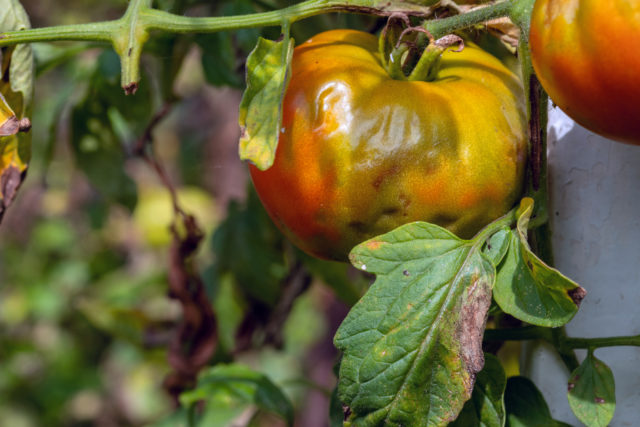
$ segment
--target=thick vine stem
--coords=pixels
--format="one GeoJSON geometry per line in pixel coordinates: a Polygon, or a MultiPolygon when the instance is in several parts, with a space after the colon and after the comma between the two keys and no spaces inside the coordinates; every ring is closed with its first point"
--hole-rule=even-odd
{"type": "MultiPolygon", "coordinates": [[[[86,24],[60,26],[7,32],[0,34],[0,47],[24,43],[59,41],[90,41],[111,43],[122,60],[122,83],[127,93],[135,92],[139,79],[139,58],[151,31],[159,31],[177,33],[203,33],[266,26],[278,26],[285,22],[293,23],[299,20],[323,13],[338,12],[391,16],[398,13],[425,17],[432,8],[412,2],[401,0],[384,1],[374,0],[310,0],[278,10],[246,15],[222,17],[187,17],[153,9],[151,0],[131,0],[123,17],[117,20],[86,24]]],[[[460,29],[498,17],[508,15],[513,0],[502,0],[501,2],[467,13],[440,20],[429,21],[426,28],[438,38],[455,30],[460,29]]]]}

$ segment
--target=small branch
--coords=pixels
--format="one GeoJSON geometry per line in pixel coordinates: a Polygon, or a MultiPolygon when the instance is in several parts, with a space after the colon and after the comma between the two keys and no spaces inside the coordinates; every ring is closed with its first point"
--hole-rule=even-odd
{"type": "Polygon", "coordinates": [[[590,338],[571,338],[567,337],[565,341],[565,345],[573,349],[590,349],[606,347],[621,346],[633,346],[640,347],[640,335],[636,335],[634,336],[618,336],[612,337],[590,338]]]}

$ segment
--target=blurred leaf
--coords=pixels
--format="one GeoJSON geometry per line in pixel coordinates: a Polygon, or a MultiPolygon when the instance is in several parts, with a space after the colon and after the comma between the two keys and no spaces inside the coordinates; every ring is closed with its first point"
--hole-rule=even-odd
{"type": "Polygon", "coordinates": [[[234,287],[233,279],[231,275],[225,275],[220,278],[220,281],[217,294],[213,302],[215,311],[218,318],[219,340],[221,345],[227,352],[232,353],[235,347],[235,335],[243,317],[243,302],[240,297],[236,293],[234,287]]]}
{"type": "Polygon", "coordinates": [[[240,105],[239,122],[242,132],[240,140],[240,157],[244,160],[249,160],[262,170],[268,169],[272,165],[279,137],[282,120],[282,103],[289,80],[294,41],[290,38],[276,43],[259,37],[257,46],[249,56],[247,60],[247,86],[240,105]]]}
{"type": "Polygon", "coordinates": [[[587,356],[583,362],[570,376],[568,388],[568,399],[572,410],[578,419],[589,427],[606,427],[613,417],[616,405],[614,376],[610,368],[600,360],[593,356],[593,352],[589,351],[587,356]]]}
{"type": "MultiPolygon", "coordinates": [[[[293,425],[294,415],[292,404],[280,389],[269,378],[242,365],[236,364],[229,365],[217,365],[203,372],[199,375],[197,387],[193,390],[181,394],[180,399],[181,404],[185,406],[193,405],[200,401],[204,401],[207,406],[211,404],[218,410],[226,407],[232,417],[238,414],[237,409],[233,410],[239,403],[244,405],[253,404],[261,409],[278,415],[284,419],[288,425],[293,425]]],[[[210,417],[207,422],[200,425],[214,426],[219,425],[224,426],[230,420],[226,416],[213,423],[210,417]]],[[[206,408],[208,412],[214,408],[206,408]]]]}
{"type": "Polygon", "coordinates": [[[219,32],[217,33],[200,35],[195,39],[202,49],[202,64],[205,76],[208,82],[215,86],[229,86],[239,88],[243,87],[244,81],[242,76],[237,70],[236,55],[232,40],[231,33],[227,32],[219,32]]]}
{"type": "Polygon", "coordinates": [[[499,360],[494,356],[485,352],[485,366],[478,374],[472,396],[470,400],[466,402],[459,416],[455,422],[448,424],[452,427],[466,427],[470,426],[487,427],[500,427],[504,426],[505,420],[505,410],[503,397],[506,385],[506,377],[505,372],[499,360]]]}
{"type": "Polygon", "coordinates": [[[518,215],[517,230],[511,232],[509,249],[502,264],[498,270],[494,292],[494,298],[503,311],[519,319],[535,325],[550,327],[557,327],[563,325],[573,318],[586,291],[574,282],[562,275],[559,271],[548,266],[532,252],[527,242],[527,227],[533,208],[533,199],[525,198],[522,202],[518,215]]]}
{"type": "Polygon", "coordinates": [[[288,273],[281,249],[281,236],[272,223],[254,192],[251,192],[246,206],[239,206],[235,201],[229,206],[228,215],[215,232],[212,239],[212,245],[216,258],[215,271],[219,276],[229,272],[233,274],[237,282],[247,294],[271,306],[275,304],[280,293],[281,283],[288,273]]]}
{"type": "MultiPolygon", "coordinates": [[[[257,42],[261,32],[261,30],[257,28],[248,28],[234,31],[233,35],[238,46],[245,55],[250,53],[253,49],[257,42]]],[[[247,15],[257,12],[253,1],[249,0],[233,0],[225,2],[221,9],[220,15],[224,16],[241,15],[247,15]]]]}
{"type": "Polygon", "coordinates": [[[329,423],[330,427],[343,427],[344,421],[344,413],[342,405],[338,396],[338,391],[337,386],[333,391],[330,398],[329,415],[329,423]]]}
{"type": "MultiPolygon", "coordinates": [[[[0,221],[7,208],[11,205],[21,184],[24,179],[31,155],[31,132],[17,132],[23,128],[28,128],[23,120],[30,114],[33,94],[34,76],[33,54],[30,45],[22,44],[17,46],[0,49],[0,221]]],[[[18,0],[0,0],[0,32],[30,28],[29,18],[18,0]]]]}
{"type": "MultiPolygon", "coordinates": [[[[229,86],[239,88],[244,88],[244,77],[239,66],[239,60],[244,61],[245,57],[254,47],[260,35],[260,29],[241,29],[231,32],[221,32],[210,34],[205,34],[197,36],[196,40],[202,49],[202,63],[206,79],[211,84],[217,86],[229,86]]],[[[217,15],[222,16],[245,15],[257,12],[249,0],[235,0],[223,4],[220,11],[217,15]]]]}
{"type": "Polygon", "coordinates": [[[370,281],[360,274],[354,277],[350,277],[349,272],[352,267],[346,263],[322,260],[308,255],[300,251],[300,256],[309,272],[322,279],[324,283],[328,285],[342,301],[351,306],[357,303],[369,287],[370,281]]]}
{"type": "Polygon", "coordinates": [[[86,98],[73,108],[71,117],[72,129],[71,142],[77,165],[86,175],[94,187],[109,201],[119,203],[132,211],[137,201],[137,189],[134,182],[125,171],[126,149],[121,138],[125,136],[134,137],[146,126],[152,115],[151,95],[147,85],[142,85],[135,96],[135,103],[126,98],[119,86],[118,75],[119,71],[117,55],[110,51],[105,51],[99,57],[98,66],[91,79],[86,98]]]}
{"type": "Polygon", "coordinates": [[[460,239],[445,229],[432,224],[416,222],[402,226],[389,233],[365,242],[355,248],[350,255],[353,264],[360,269],[377,274],[377,279],[367,293],[353,308],[336,333],[335,344],[344,353],[340,368],[338,396],[352,411],[350,419],[354,425],[369,426],[387,424],[414,425],[419,419],[422,425],[442,426],[456,419],[466,400],[470,399],[476,374],[482,369],[484,362],[481,344],[496,269],[483,254],[477,242],[460,239]]]}
{"type": "Polygon", "coordinates": [[[525,377],[517,376],[508,379],[504,398],[507,415],[506,427],[556,427],[569,426],[566,424],[552,419],[550,411],[542,395],[532,381],[525,377]]]}

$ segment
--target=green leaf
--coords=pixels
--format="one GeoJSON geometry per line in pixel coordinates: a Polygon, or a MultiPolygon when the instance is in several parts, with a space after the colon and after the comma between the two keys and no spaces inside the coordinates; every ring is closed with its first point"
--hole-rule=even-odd
{"type": "Polygon", "coordinates": [[[343,408],[338,396],[338,391],[336,387],[332,393],[330,398],[329,415],[329,423],[330,427],[343,427],[344,419],[344,413],[343,408]]]}
{"type": "Polygon", "coordinates": [[[199,35],[196,40],[202,49],[202,64],[205,76],[208,82],[215,86],[229,86],[239,88],[243,86],[243,79],[236,69],[236,56],[230,32],[220,32],[218,33],[199,35]]]}
{"type": "Polygon", "coordinates": [[[308,271],[319,278],[334,291],[337,297],[345,303],[352,306],[358,302],[370,285],[370,280],[359,272],[354,270],[352,266],[342,262],[328,261],[310,256],[300,251],[299,255],[308,271]],[[349,273],[358,273],[356,275],[349,273]]]}
{"type": "Polygon", "coordinates": [[[506,427],[556,427],[567,426],[567,424],[553,420],[547,404],[542,395],[532,381],[525,377],[517,376],[508,379],[504,398],[507,415],[506,427]]]}
{"type": "Polygon", "coordinates": [[[494,298],[503,311],[519,319],[535,325],[550,327],[557,327],[565,324],[573,318],[586,291],[574,282],[562,275],[559,271],[548,266],[532,252],[527,242],[527,228],[533,207],[533,200],[528,198],[523,200],[518,217],[517,229],[510,233],[509,249],[498,271],[494,292],[494,298]]]}
{"type": "Polygon", "coordinates": [[[137,186],[125,169],[128,148],[126,142],[133,141],[139,136],[150,121],[154,110],[149,85],[141,84],[133,102],[130,97],[126,97],[120,87],[119,76],[119,61],[117,55],[110,50],[102,53],[98,59],[96,68],[90,80],[90,84],[85,99],[73,108],[71,116],[72,132],[71,143],[77,166],[82,170],[92,184],[107,201],[121,204],[132,211],[137,202],[137,186]]]}
{"type": "MultiPolygon", "coordinates": [[[[193,390],[181,394],[180,399],[181,404],[185,406],[193,405],[200,401],[204,401],[206,405],[213,404],[219,408],[222,403],[227,402],[227,408],[233,414],[238,412],[233,410],[233,404],[252,404],[264,410],[278,415],[284,419],[288,425],[293,425],[294,413],[292,404],[282,391],[268,377],[245,366],[236,364],[217,365],[202,372],[199,376],[197,387],[193,390]]],[[[215,423],[201,424],[206,426],[219,425],[215,423]]]]}
{"type": "Polygon", "coordinates": [[[505,420],[505,410],[503,398],[506,385],[506,377],[505,372],[499,360],[491,354],[485,353],[485,365],[482,371],[478,374],[472,396],[470,400],[466,402],[459,416],[456,421],[450,424],[450,427],[466,427],[470,426],[487,427],[500,427],[504,426],[505,420]]]}
{"type": "Polygon", "coordinates": [[[609,367],[589,352],[582,364],[573,372],[569,380],[568,395],[569,404],[577,418],[586,425],[590,427],[606,427],[613,417],[616,405],[615,394],[615,385],[613,373],[609,367]]]}
{"type": "Polygon", "coordinates": [[[509,248],[511,234],[509,228],[505,228],[492,235],[485,244],[484,249],[483,247],[484,252],[496,268],[501,263],[509,248]]]}
{"type": "MultiPolygon", "coordinates": [[[[22,44],[17,46],[0,49],[0,191],[0,220],[13,201],[21,184],[25,177],[27,168],[31,157],[31,132],[18,132],[20,120],[30,115],[33,96],[34,74],[34,64],[32,50],[30,45],[22,44]]],[[[18,0],[0,0],[0,32],[26,29],[30,28],[29,18],[18,0]]]]}
{"type": "Polygon", "coordinates": [[[481,345],[495,272],[493,265],[482,253],[478,243],[461,239],[437,225],[415,222],[361,244],[352,251],[351,260],[356,267],[377,274],[377,279],[368,292],[352,309],[335,336],[335,345],[344,352],[340,368],[338,393],[342,402],[350,407],[352,426],[399,425],[442,426],[455,419],[472,392],[475,376],[483,367],[484,361],[481,345]]]}
{"type": "MultiPolygon", "coordinates": [[[[10,62],[9,67],[9,83],[12,92],[20,94],[22,98],[20,105],[13,105],[14,110],[22,112],[28,109],[32,102],[34,82],[34,66],[32,50],[28,44],[22,44],[14,47],[2,49],[2,56],[10,57],[10,61],[2,57],[3,70],[3,76],[5,72],[5,62],[10,62]]],[[[0,0],[0,32],[30,29],[30,24],[29,19],[24,9],[18,0],[0,0]]]]}
{"type": "Polygon", "coordinates": [[[240,105],[239,122],[242,132],[240,140],[240,159],[252,161],[260,170],[267,170],[273,163],[282,121],[282,102],[290,76],[291,60],[293,53],[293,39],[289,38],[279,42],[275,42],[260,38],[257,45],[247,59],[247,86],[240,105]]]}
{"type": "Polygon", "coordinates": [[[280,285],[288,273],[281,248],[282,237],[268,217],[255,193],[251,192],[246,206],[240,206],[236,202],[232,202],[229,208],[227,218],[216,230],[212,237],[212,247],[216,257],[214,272],[220,276],[226,273],[231,272],[242,289],[249,295],[271,306],[275,305],[280,294],[280,285]]]}

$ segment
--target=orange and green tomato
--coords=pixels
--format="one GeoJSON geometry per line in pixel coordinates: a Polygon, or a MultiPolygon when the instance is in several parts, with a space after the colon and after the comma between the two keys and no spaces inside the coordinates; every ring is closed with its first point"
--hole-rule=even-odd
{"type": "Polygon", "coordinates": [[[485,225],[508,211],[520,195],[526,154],[527,138],[523,92],[520,80],[496,58],[470,43],[460,52],[445,51],[434,81],[404,81],[391,79],[381,64],[376,36],[351,30],[334,30],[317,35],[296,48],[292,59],[292,75],[284,100],[283,122],[274,164],[266,172],[250,166],[252,179],[263,204],[278,227],[300,248],[321,258],[345,260],[350,250],[358,243],[412,221],[425,221],[438,224],[465,238],[470,237],[485,225]]]}

